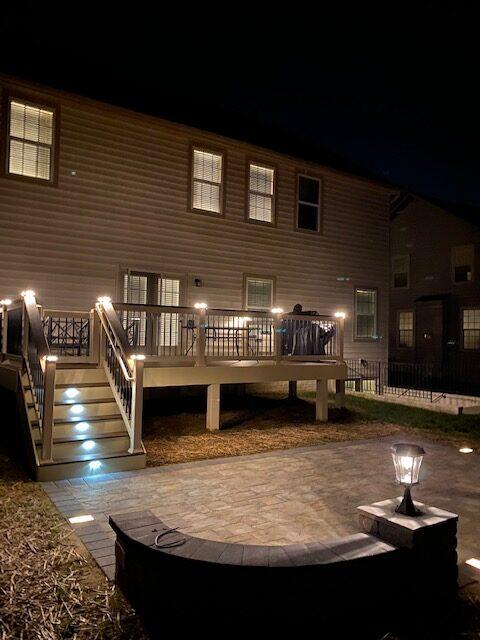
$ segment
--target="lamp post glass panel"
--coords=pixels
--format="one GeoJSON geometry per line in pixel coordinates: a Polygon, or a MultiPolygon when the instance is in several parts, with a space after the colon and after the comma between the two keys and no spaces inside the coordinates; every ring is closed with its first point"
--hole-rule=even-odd
{"type": "Polygon", "coordinates": [[[396,509],[396,512],[409,516],[417,516],[421,513],[415,506],[411,497],[411,486],[418,484],[420,468],[426,451],[421,447],[417,445],[400,443],[392,446],[391,450],[396,476],[397,482],[405,487],[403,500],[396,509]]]}

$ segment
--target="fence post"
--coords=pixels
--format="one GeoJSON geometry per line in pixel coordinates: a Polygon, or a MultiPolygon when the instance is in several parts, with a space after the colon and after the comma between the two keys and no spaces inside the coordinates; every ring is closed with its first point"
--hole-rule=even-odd
{"type": "Polygon", "coordinates": [[[57,356],[47,356],[44,360],[45,365],[44,372],[44,387],[43,412],[41,424],[42,428],[41,462],[51,462],[53,459],[52,455],[53,447],[54,406],[55,381],[57,356]]]}
{"type": "Polygon", "coordinates": [[[204,366],[206,362],[206,308],[198,308],[196,314],[197,318],[198,332],[197,344],[196,365],[200,366],[204,366]]]}
{"type": "Polygon", "coordinates": [[[144,357],[137,357],[133,361],[133,374],[132,397],[131,429],[130,438],[130,444],[129,453],[138,453],[143,452],[142,443],[143,398],[143,387],[144,357]]]}

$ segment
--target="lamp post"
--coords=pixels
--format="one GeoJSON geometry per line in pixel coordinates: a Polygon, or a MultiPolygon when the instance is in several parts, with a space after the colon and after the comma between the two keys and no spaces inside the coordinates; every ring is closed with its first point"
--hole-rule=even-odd
{"type": "Polygon", "coordinates": [[[391,450],[396,476],[397,482],[405,487],[403,499],[395,510],[399,514],[416,517],[422,514],[415,506],[411,497],[411,486],[418,484],[419,480],[419,473],[425,452],[423,448],[414,444],[399,443],[392,446],[391,450]]]}

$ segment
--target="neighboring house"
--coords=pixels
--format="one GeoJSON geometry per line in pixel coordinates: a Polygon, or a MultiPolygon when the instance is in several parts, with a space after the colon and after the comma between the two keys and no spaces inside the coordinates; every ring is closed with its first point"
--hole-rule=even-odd
{"type": "Polygon", "coordinates": [[[120,302],[178,305],[203,301],[213,308],[267,310],[276,305],[289,311],[296,302],[327,315],[341,309],[346,312],[345,357],[386,360],[389,283],[389,204],[393,190],[385,184],[172,122],[7,77],[0,77],[2,95],[2,168],[0,180],[0,208],[1,230],[0,296],[15,297],[24,288],[34,289],[41,304],[54,309],[89,310],[99,295],[108,295],[120,302]]]}
{"type": "Polygon", "coordinates": [[[472,207],[444,205],[404,193],[392,206],[391,241],[391,287],[389,357],[392,362],[432,362],[467,371],[480,373],[480,212],[472,207]]]}

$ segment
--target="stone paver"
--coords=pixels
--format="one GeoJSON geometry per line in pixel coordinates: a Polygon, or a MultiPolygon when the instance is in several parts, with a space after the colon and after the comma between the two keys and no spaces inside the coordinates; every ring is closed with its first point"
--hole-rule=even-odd
{"type": "MultiPolygon", "coordinates": [[[[83,542],[109,577],[113,577],[114,559],[114,535],[108,524],[108,515],[150,509],[168,525],[205,538],[249,544],[286,544],[334,538],[358,531],[356,506],[400,495],[401,491],[394,483],[394,472],[389,447],[396,440],[412,441],[410,436],[393,437],[271,452],[263,454],[149,468],[142,470],[43,484],[45,490],[65,518],[91,513],[95,520],[73,526],[83,542]]],[[[480,460],[477,454],[461,454],[452,446],[414,440],[426,448],[421,484],[414,489],[414,498],[459,514],[459,558],[480,557],[480,540],[477,535],[477,525],[480,512],[480,460]]]]}

